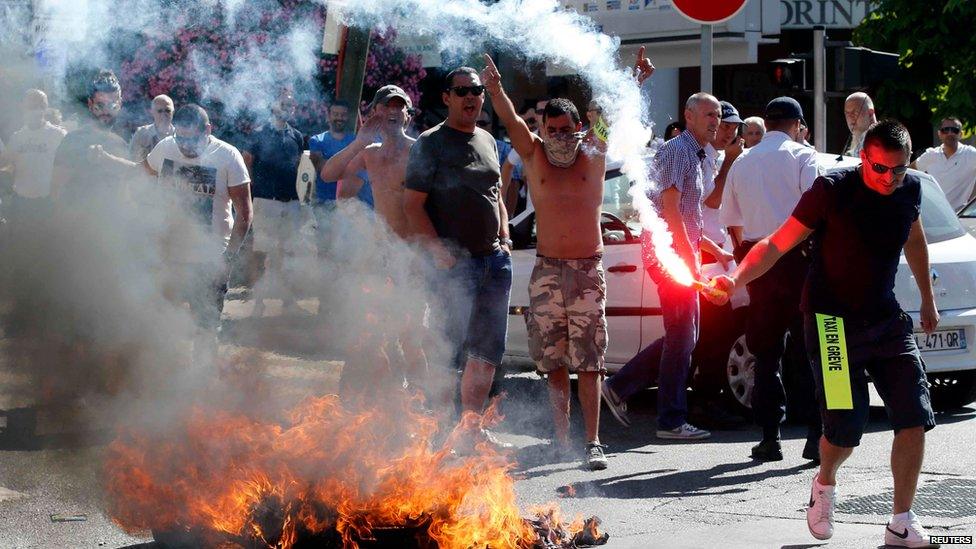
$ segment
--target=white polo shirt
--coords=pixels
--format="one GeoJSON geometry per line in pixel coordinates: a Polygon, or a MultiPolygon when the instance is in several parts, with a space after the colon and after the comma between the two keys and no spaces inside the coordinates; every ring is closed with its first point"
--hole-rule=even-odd
{"type": "Polygon", "coordinates": [[[722,248],[727,240],[726,226],[721,222],[719,209],[705,206],[704,201],[713,193],[715,186],[715,179],[724,160],[725,152],[716,150],[709,142],[704,148],[706,157],[703,163],[703,181],[702,206],[703,234],[722,248]]]}
{"type": "Polygon", "coordinates": [[[954,210],[958,210],[968,203],[976,183],[976,147],[963,144],[959,144],[957,150],[950,158],[946,158],[941,146],[927,149],[916,161],[917,168],[933,176],[939,184],[954,210]]]}
{"type": "Polygon", "coordinates": [[[727,226],[741,226],[743,230],[743,239],[749,241],[759,240],[771,234],[789,218],[803,193],[811,187],[814,181],[822,172],[817,163],[816,150],[794,141],[786,134],[779,131],[771,131],[766,133],[760,143],[742,153],[732,165],[727,176],[721,211],[722,222],[727,226]]]}

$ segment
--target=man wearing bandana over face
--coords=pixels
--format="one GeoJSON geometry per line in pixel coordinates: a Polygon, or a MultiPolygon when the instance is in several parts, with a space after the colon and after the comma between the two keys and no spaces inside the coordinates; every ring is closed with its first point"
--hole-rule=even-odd
{"type": "MultiPolygon", "coordinates": [[[[570,371],[577,373],[586,434],[583,464],[591,470],[606,469],[607,461],[599,440],[600,382],[604,369],[604,355],[607,345],[607,326],[605,316],[606,288],[602,263],[602,238],[600,220],[606,162],[605,144],[594,131],[583,134],[580,116],[572,102],[559,98],[548,101],[541,113],[541,135],[534,135],[517,113],[502,87],[500,75],[490,56],[485,55],[486,66],[481,78],[491,98],[494,109],[507,128],[513,146],[523,160],[530,195],[536,211],[537,235],[537,260],[529,283],[530,305],[526,315],[530,351],[539,371],[547,377],[555,427],[555,443],[561,453],[570,451],[569,435],[570,371]]],[[[639,52],[640,82],[650,76],[653,68],[639,52]]]]}

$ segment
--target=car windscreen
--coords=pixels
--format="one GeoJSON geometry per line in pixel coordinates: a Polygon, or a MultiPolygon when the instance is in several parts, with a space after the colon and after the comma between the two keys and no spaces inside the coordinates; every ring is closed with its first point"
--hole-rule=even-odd
{"type": "Polygon", "coordinates": [[[921,217],[927,241],[933,243],[952,239],[964,235],[965,231],[942,191],[931,177],[921,177],[922,187],[921,217]]]}
{"type": "Polygon", "coordinates": [[[605,184],[602,211],[610,214],[624,221],[633,230],[640,231],[640,223],[637,211],[632,204],[633,200],[629,193],[631,182],[629,178],[618,170],[608,170],[605,176],[605,184]]]}
{"type": "Polygon", "coordinates": [[[976,199],[974,199],[961,210],[958,215],[961,218],[976,218],[976,199]]]}

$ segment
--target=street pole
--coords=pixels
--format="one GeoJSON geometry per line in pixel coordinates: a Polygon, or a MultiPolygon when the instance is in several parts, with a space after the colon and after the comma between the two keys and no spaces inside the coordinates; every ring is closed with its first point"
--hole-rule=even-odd
{"type": "Polygon", "coordinates": [[[371,30],[355,27],[351,27],[346,30],[346,38],[342,49],[337,80],[337,98],[346,101],[358,113],[362,95],[366,64],[370,44],[371,30]]]}
{"type": "Polygon", "coordinates": [[[700,91],[708,93],[712,93],[712,71],[713,61],[712,57],[713,49],[713,30],[712,25],[706,24],[701,26],[701,64],[700,91]]]}
{"type": "Polygon", "coordinates": [[[826,152],[826,89],[825,27],[821,25],[816,25],[813,31],[814,86],[814,110],[813,129],[815,148],[818,152],[826,152]]]}

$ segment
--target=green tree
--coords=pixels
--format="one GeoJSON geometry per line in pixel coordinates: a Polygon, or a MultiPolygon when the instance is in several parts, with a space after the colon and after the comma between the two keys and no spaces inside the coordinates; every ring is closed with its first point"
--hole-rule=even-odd
{"type": "Polygon", "coordinates": [[[855,31],[855,43],[877,50],[896,52],[900,55],[901,75],[886,81],[877,91],[875,101],[879,112],[905,119],[920,116],[918,109],[925,109],[934,123],[944,116],[952,114],[959,115],[970,132],[976,127],[976,103],[972,89],[976,79],[976,34],[972,25],[976,20],[976,0],[878,0],[874,11],[855,31]]]}

